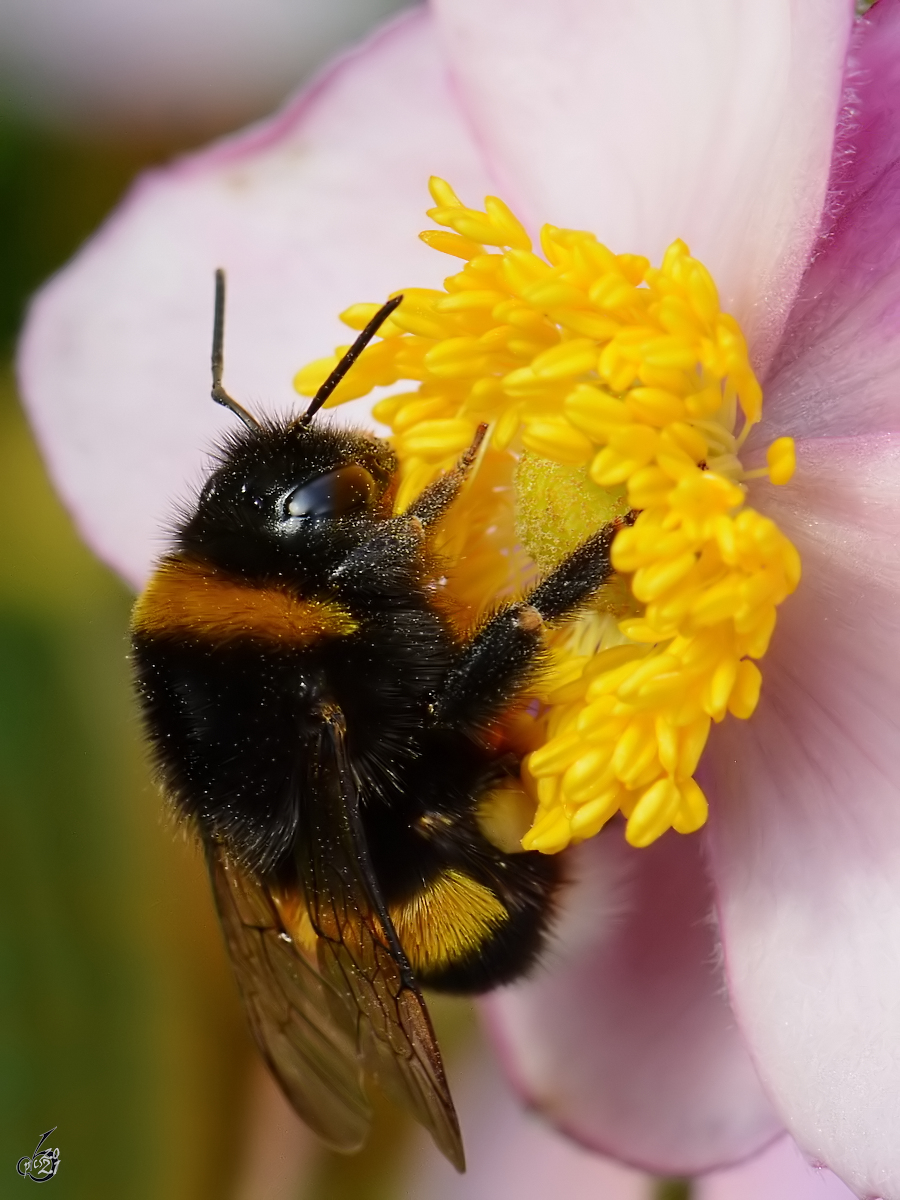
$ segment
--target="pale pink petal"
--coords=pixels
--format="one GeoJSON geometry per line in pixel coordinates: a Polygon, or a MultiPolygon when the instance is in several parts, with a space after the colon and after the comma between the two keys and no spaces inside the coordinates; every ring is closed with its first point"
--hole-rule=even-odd
{"type": "Polygon", "coordinates": [[[788,433],[803,436],[858,434],[900,429],[900,5],[894,0],[881,0],[862,23],[848,81],[852,105],[848,112],[849,129],[840,141],[830,203],[834,215],[816,258],[805,277],[766,390],[766,435],[788,433]]]}
{"type": "Polygon", "coordinates": [[[186,0],[4,0],[0,7],[0,95],[34,119],[95,133],[167,135],[218,131],[266,112],[324,60],[410,0],[186,0]]]}
{"type": "Polygon", "coordinates": [[[782,1137],[759,1155],[736,1167],[704,1176],[694,1182],[693,1200],[853,1200],[853,1193],[829,1171],[811,1166],[790,1138],[782,1137]]]}
{"type": "Polygon", "coordinates": [[[704,761],[710,801],[710,842],[732,1004],[764,1084],[803,1152],[830,1168],[861,1196],[900,1200],[900,625],[900,437],[885,437],[800,443],[797,481],[757,497],[799,547],[805,570],[799,591],[784,604],[774,642],[763,663],[764,683],[761,702],[751,721],[727,721],[717,728],[704,761]]]}
{"type": "Polygon", "coordinates": [[[298,405],[290,383],[297,368],[353,337],[336,315],[353,301],[381,299],[404,284],[440,286],[447,260],[417,241],[429,200],[426,185],[431,172],[448,176],[466,193],[481,196],[489,187],[485,171],[453,104],[430,18],[420,10],[390,27],[343,61],[271,122],[143,179],[105,227],[37,297],[30,312],[19,359],[22,389],[58,487],[96,551],[138,586],[163,545],[174,502],[187,498],[204,473],[205,455],[215,435],[235,420],[208,398],[214,268],[228,271],[226,386],[254,412],[286,411],[298,405]]]}
{"type": "Polygon", "coordinates": [[[552,1131],[535,1116],[526,1112],[502,1079],[489,1050],[481,1045],[456,1071],[451,1063],[451,1080],[460,1117],[467,1158],[466,1175],[460,1175],[439,1155],[426,1135],[418,1135],[406,1183],[400,1194],[413,1200],[542,1200],[558,1196],[562,1200],[651,1200],[653,1186],[647,1176],[585,1150],[552,1131]]]}
{"type": "Polygon", "coordinates": [[[303,1195],[310,1179],[315,1173],[327,1151],[296,1114],[261,1058],[256,1058],[252,1068],[242,1151],[229,1196],[231,1200],[294,1200],[303,1195]]]}
{"type": "Polygon", "coordinates": [[[647,1170],[665,1174],[689,1174],[736,1161],[760,1148],[782,1128],[763,1094],[739,1035],[726,998],[711,910],[713,901],[698,838],[668,837],[648,849],[636,851],[627,846],[617,825],[570,856],[578,879],[567,902],[561,943],[529,981],[496,994],[485,1003],[508,1072],[527,1101],[558,1128],[586,1146],[647,1170]]]}
{"type": "Polygon", "coordinates": [[[518,204],[529,220],[590,229],[615,249],[658,257],[671,240],[682,236],[714,273],[726,306],[743,321],[753,337],[758,363],[765,363],[783,324],[818,226],[827,181],[852,14],[852,0],[638,0],[434,0],[464,102],[508,199],[518,204]]]}

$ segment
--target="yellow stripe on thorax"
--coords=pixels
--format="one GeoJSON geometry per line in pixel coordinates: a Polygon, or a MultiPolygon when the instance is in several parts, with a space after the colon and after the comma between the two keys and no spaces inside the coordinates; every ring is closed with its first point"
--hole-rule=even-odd
{"type": "Polygon", "coordinates": [[[349,611],[340,605],[329,601],[299,599],[279,586],[253,587],[219,574],[213,568],[189,559],[173,558],[163,561],[136,602],[132,617],[132,627],[136,633],[147,636],[187,635],[208,642],[221,643],[243,638],[254,638],[292,647],[306,647],[324,638],[352,634],[359,626],[349,611]]]}

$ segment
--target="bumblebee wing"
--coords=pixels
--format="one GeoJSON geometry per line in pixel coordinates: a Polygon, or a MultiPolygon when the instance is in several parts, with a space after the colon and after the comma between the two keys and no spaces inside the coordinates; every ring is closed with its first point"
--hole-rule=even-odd
{"type": "Polygon", "coordinates": [[[323,972],[338,992],[351,998],[357,1014],[358,1046],[364,1064],[391,1100],[407,1108],[431,1133],[438,1147],[458,1170],[464,1170],[464,1157],[459,1126],[427,1008],[395,931],[372,868],[360,815],[358,790],[346,750],[343,717],[335,707],[324,713],[315,738],[315,750],[309,757],[309,803],[301,803],[301,828],[298,832],[298,867],[312,925],[318,937],[318,959],[323,972]]]}
{"type": "Polygon", "coordinates": [[[217,845],[208,848],[208,863],[219,916],[253,1035],[261,1052],[296,1111],[326,1143],[347,1153],[363,1146],[371,1123],[371,1111],[363,1086],[363,1073],[357,1046],[356,1022],[348,1019],[345,1000],[288,937],[269,891],[241,868],[217,845]]]}

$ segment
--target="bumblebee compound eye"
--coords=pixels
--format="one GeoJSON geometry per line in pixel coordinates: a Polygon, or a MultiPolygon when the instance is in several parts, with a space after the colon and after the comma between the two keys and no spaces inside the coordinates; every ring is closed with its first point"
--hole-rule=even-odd
{"type": "Polygon", "coordinates": [[[377,494],[377,486],[371,474],[359,464],[351,464],[317,478],[295,489],[284,500],[283,519],[301,518],[311,521],[317,521],[355,515],[370,511],[374,506],[377,494]]]}

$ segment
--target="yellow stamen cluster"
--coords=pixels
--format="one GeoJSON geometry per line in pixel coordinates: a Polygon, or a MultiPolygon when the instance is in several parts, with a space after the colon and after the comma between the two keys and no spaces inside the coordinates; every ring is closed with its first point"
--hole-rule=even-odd
{"type": "MultiPolygon", "coordinates": [[[[775,524],[746,505],[744,480],[763,475],[776,485],[789,481],[794,467],[793,441],[782,437],[769,447],[766,468],[745,472],[737,453],[761,413],[762,397],[738,322],[720,310],[714,281],[681,241],[673,242],[658,269],[637,255],[615,255],[589,233],[544,226],[539,258],[524,229],[503,202],[489,196],[483,212],[464,207],[446,183],[432,179],[433,219],[448,229],[421,234],[428,245],[467,261],[439,292],[404,288],[404,301],[331,399],[335,404],[403,379],[417,381],[418,389],[379,401],[373,414],[391,426],[403,467],[398,509],[406,506],[439,471],[452,465],[482,420],[489,422],[491,453],[546,461],[578,473],[636,514],[613,539],[613,565],[630,587],[630,605],[606,604],[607,622],[591,643],[591,617],[574,638],[566,630],[554,640],[554,670],[546,685],[543,743],[524,760],[523,780],[537,800],[536,819],[522,846],[551,853],[595,833],[619,810],[627,817],[626,837],[634,846],[648,845],[670,827],[687,833],[705,822],[708,803],[693,776],[713,721],[753,714],[762,678],[754,660],[766,654],[778,606],[800,581],[799,556],[775,524]]],[[[334,357],[309,365],[295,380],[298,391],[311,395],[335,362],[334,357]]],[[[377,306],[357,304],[342,317],[352,328],[362,328],[377,306]]],[[[569,542],[587,535],[573,516],[569,542]]]]}

